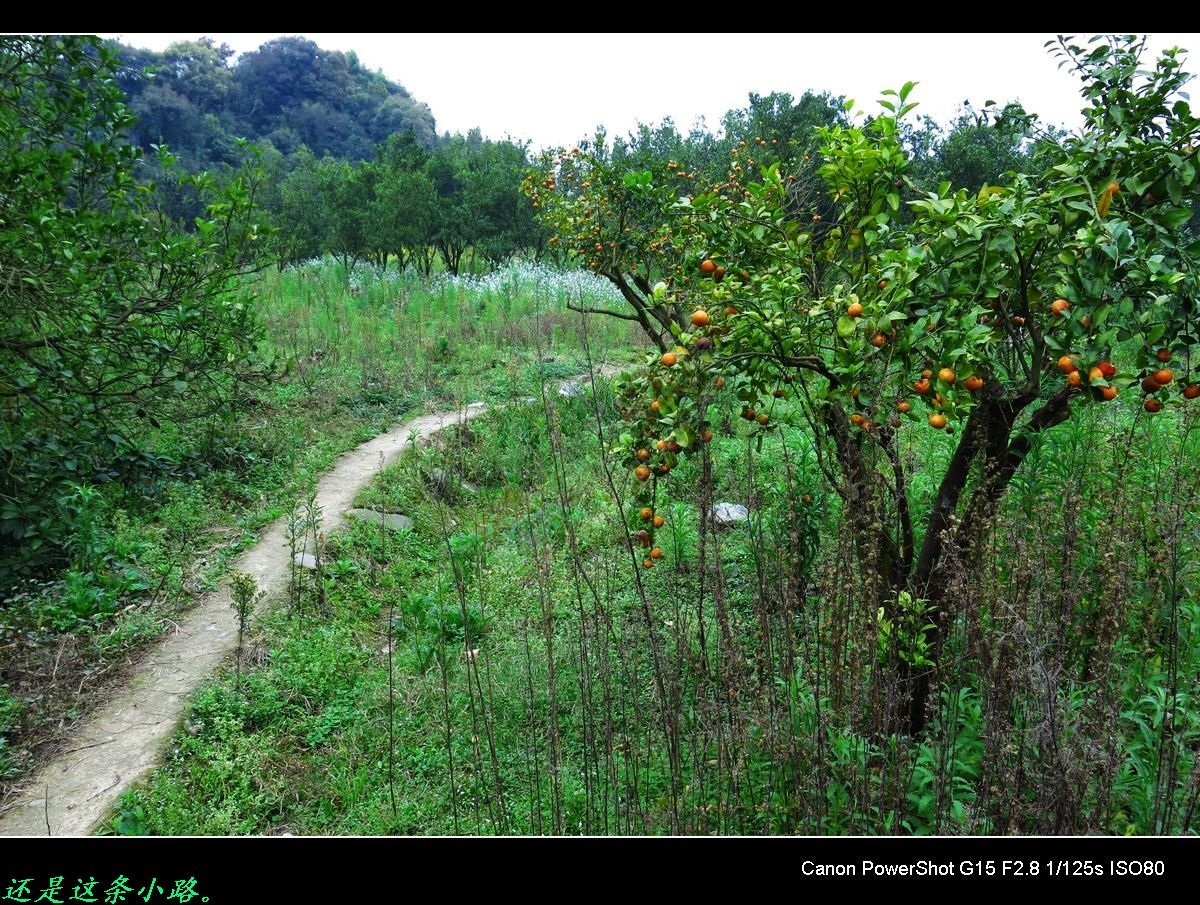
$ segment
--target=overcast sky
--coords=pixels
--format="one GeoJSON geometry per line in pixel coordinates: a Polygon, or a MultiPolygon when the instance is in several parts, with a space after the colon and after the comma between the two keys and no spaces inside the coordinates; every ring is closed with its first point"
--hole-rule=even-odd
{"type": "MultiPolygon", "coordinates": [[[[324,50],[355,51],[366,68],[379,70],[431,109],[439,132],[464,133],[478,126],[486,138],[529,140],[534,148],[574,144],[603,124],[611,134],[626,134],[640,122],[655,124],[670,116],[682,132],[701,120],[714,131],[727,110],[746,106],[749,93],[827,91],[856,100],[861,108],[873,113],[881,90],[916,80],[917,110],[946,123],[966,100],[979,109],[987,101],[1019,100],[1049,123],[1075,127],[1081,103],[1076,79],[1043,46],[1054,34],[1020,34],[650,33],[579,34],[559,33],[304,33],[324,50]]],[[[195,40],[204,34],[243,52],[286,33],[106,33],[135,47],[161,50],[176,40],[195,40]]],[[[1200,72],[1200,34],[1158,33],[1151,37],[1152,52],[1171,45],[1192,49],[1186,70],[1200,72]]]]}

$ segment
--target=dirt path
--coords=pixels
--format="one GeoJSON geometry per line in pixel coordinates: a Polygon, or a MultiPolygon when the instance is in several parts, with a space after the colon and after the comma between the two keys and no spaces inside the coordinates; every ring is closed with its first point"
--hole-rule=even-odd
{"type": "MultiPolygon", "coordinates": [[[[114,800],[157,765],[163,745],[177,729],[192,692],[236,649],[237,623],[225,584],[194,608],[171,635],[146,654],[130,683],[73,730],[73,747],[36,773],[0,815],[0,836],[80,836],[90,834],[108,814],[114,800]]],[[[328,531],[340,525],[356,494],[378,474],[381,462],[390,463],[402,453],[414,435],[422,438],[481,414],[488,406],[478,402],[457,412],[426,415],[409,421],[339,457],[334,467],[318,481],[317,498],[328,531]]],[[[230,564],[230,569],[251,574],[270,599],[285,594],[290,574],[290,551],[285,536],[285,519],[281,518],[267,527],[253,547],[230,564]]]]}

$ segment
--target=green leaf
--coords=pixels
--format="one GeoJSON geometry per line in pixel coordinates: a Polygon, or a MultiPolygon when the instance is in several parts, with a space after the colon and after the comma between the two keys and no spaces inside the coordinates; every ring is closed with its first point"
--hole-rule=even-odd
{"type": "Polygon", "coordinates": [[[839,336],[845,339],[853,335],[856,329],[856,320],[846,315],[842,315],[838,320],[836,326],[836,330],[839,336]]]}

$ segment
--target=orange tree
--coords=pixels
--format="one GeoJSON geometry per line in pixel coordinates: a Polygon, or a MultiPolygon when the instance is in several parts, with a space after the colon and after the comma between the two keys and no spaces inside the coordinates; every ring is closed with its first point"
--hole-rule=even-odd
{"type": "MultiPolygon", "coordinates": [[[[570,150],[544,151],[524,181],[523,190],[553,234],[549,244],[610,281],[628,304],[628,309],[603,309],[598,312],[636,322],[664,353],[676,343],[678,335],[689,328],[691,307],[702,297],[704,286],[689,279],[689,263],[694,268],[694,224],[674,206],[704,197],[743,198],[752,190],[744,181],[765,161],[788,162],[788,209],[811,206],[808,196],[815,183],[812,166],[801,142],[768,134],[740,140],[731,150],[727,171],[713,160],[711,141],[683,140],[668,126],[653,132],[645,129],[630,142],[616,141],[610,146],[603,131],[570,150]],[[675,143],[663,138],[674,134],[675,143]]],[[[838,116],[825,95],[812,102],[807,94],[796,108],[810,120],[833,120],[838,116]]],[[[704,284],[721,282],[727,276],[725,267],[714,262],[702,273],[704,284]]]]}
{"type": "Polygon", "coordinates": [[[789,388],[823,450],[822,467],[839,496],[873,600],[892,630],[889,674],[900,690],[888,727],[918,733],[924,725],[943,643],[956,614],[950,573],[979,561],[983,530],[1039,433],[1068,420],[1080,407],[1145,392],[1150,411],[1191,398],[1197,342],[1197,243],[1192,220],[1200,123],[1179,91],[1187,80],[1178,51],[1165,52],[1150,71],[1141,70],[1144,39],[1097,37],[1085,48],[1060,38],[1051,48],[1081,79],[1085,124],[1077,133],[1034,136],[1034,119],[1013,105],[994,113],[998,127],[1024,129],[1033,144],[1028,172],[1010,174],[1006,184],[969,192],[946,184],[920,195],[905,176],[909,161],[899,136],[913,84],[884,93],[879,115],[861,124],[821,129],[820,186],[801,191],[780,165],[765,169],[754,183],[731,180],[685,197],[647,174],[606,173],[605,196],[586,196],[554,222],[590,267],[621,285],[610,269],[618,253],[639,252],[659,276],[640,302],[625,295],[661,349],[624,391],[631,418],[624,451],[646,490],[670,470],[676,456],[703,446],[715,400],[731,398],[756,430],[771,428],[762,401],[789,388]],[[956,443],[931,504],[916,512],[897,440],[905,422],[954,434],[956,443]],[[613,188],[625,187],[641,205],[629,220],[612,208],[613,188]]]}

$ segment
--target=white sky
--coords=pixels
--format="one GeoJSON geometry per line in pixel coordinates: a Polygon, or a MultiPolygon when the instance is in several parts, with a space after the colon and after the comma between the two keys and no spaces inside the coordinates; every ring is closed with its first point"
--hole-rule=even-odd
{"type": "MultiPolygon", "coordinates": [[[[752,34],[724,33],[304,33],[324,50],[355,51],[366,68],[379,70],[431,109],[439,132],[464,133],[478,126],[486,138],[530,140],[533,148],[574,144],[604,124],[611,135],[625,135],[640,122],[655,124],[670,116],[682,133],[701,120],[714,131],[727,110],[746,106],[749,93],[824,91],[855,99],[861,108],[873,113],[880,90],[920,82],[909,100],[920,103],[916,111],[946,123],[966,100],[979,109],[988,101],[1018,100],[1048,123],[1072,127],[1078,124],[1078,81],[1043,46],[1054,34],[889,33],[885,34],[790,33],[752,34]]],[[[195,40],[204,34],[239,51],[252,50],[283,33],[106,33],[135,47],[161,50],[176,40],[195,40]]],[[[1151,36],[1151,53],[1172,45],[1190,49],[1186,71],[1200,73],[1200,34],[1158,33],[1151,36]]]]}

